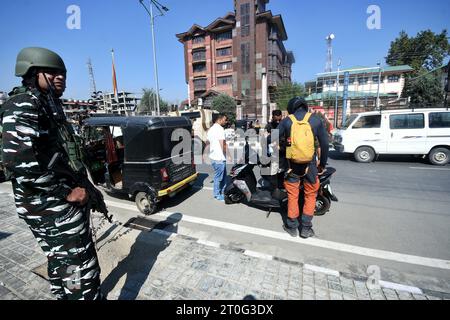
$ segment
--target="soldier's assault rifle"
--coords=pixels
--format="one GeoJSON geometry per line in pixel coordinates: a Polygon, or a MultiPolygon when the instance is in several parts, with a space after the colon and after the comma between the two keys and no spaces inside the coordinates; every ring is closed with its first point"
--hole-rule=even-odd
{"type": "Polygon", "coordinates": [[[87,208],[88,212],[92,210],[102,213],[109,222],[112,223],[112,215],[108,215],[108,210],[104,201],[103,195],[101,193],[91,182],[86,175],[82,174],[83,173],[76,174],[70,169],[68,167],[66,163],[62,162],[64,156],[58,152],[53,155],[51,160],[48,165],[48,169],[58,175],[67,177],[76,183],[76,185],[80,187],[85,189],[88,196],[87,208]]]}
{"type": "Polygon", "coordinates": [[[108,216],[108,211],[102,194],[88,179],[89,170],[85,166],[83,162],[86,158],[84,155],[82,144],[76,136],[72,127],[68,124],[61,104],[56,102],[54,98],[55,88],[44,73],[44,77],[48,86],[48,92],[45,94],[47,102],[43,104],[44,109],[55,127],[58,135],[58,142],[66,154],[67,158],[63,157],[63,154],[59,152],[55,153],[48,165],[48,169],[53,172],[68,177],[79,186],[85,189],[89,197],[87,208],[88,212],[92,210],[102,213],[109,222],[112,223],[112,216],[108,216]],[[67,163],[60,163],[65,159],[67,163]]]}

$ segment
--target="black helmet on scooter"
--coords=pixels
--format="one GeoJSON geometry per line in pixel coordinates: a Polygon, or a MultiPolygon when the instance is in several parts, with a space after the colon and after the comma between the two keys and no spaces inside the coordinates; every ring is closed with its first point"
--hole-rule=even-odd
{"type": "Polygon", "coordinates": [[[290,115],[295,113],[298,109],[302,108],[307,111],[308,109],[308,105],[307,101],[303,98],[298,96],[296,96],[289,101],[288,105],[287,110],[290,115]]]}

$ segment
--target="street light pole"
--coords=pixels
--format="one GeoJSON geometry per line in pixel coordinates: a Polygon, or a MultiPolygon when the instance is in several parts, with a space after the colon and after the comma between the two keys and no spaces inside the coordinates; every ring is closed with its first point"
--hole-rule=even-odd
{"type": "Polygon", "coordinates": [[[154,4],[150,3],[150,16],[151,20],[152,38],[153,51],[154,69],[155,76],[156,82],[156,98],[157,114],[159,117],[160,113],[160,104],[159,87],[158,70],[156,54],[155,36],[154,29],[154,20],[153,9],[153,5],[154,4]]]}
{"type": "MultiPolygon", "coordinates": [[[[153,5],[155,4],[153,0],[150,0],[150,9],[149,11],[145,5],[144,6],[143,0],[139,0],[139,1],[145,9],[150,16],[151,21],[152,39],[153,52],[154,68],[155,77],[156,85],[156,98],[157,114],[159,117],[160,113],[160,101],[159,86],[158,69],[156,53],[156,43],[155,39],[154,22],[155,17],[153,13],[153,5]]],[[[168,10],[165,6],[161,6],[162,9],[167,12],[168,10]]],[[[160,12],[162,17],[163,13],[159,7],[157,7],[160,12]]]]}

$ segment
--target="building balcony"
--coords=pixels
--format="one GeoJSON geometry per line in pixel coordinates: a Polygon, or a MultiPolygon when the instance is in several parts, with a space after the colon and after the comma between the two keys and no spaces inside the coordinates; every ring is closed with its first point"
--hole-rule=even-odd
{"type": "Polygon", "coordinates": [[[192,49],[195,49],[206,48],[206,44],[205,42],[201,42],[199,43],[192,43],[192,49]]]}
{"type": "Polygon", "coordinates": [[[206,85],[194,85],[194,92],[205,91],[206,91],[206,85]]]}
{"type": "Polygon", "coordinates": [[[204,56],[200,57],[197,57],[193,58],[192,62],[193,64],[202,63],[206,63],[207,59],[206,61],[206,56],[202,57],[204,56]]]}
{"type": "Polygon", "coordinates": [[[207,75],[207,71],[206,69],[204,70],[199,71],[193,70],[193,73],[196,78],[197,77],[206,77],[207,75]]]}

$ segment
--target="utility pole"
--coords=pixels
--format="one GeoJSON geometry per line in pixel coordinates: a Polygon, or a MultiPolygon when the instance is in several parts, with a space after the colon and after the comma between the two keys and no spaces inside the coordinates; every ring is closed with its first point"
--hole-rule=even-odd
{"type": "Polygon", "coordinates": [[[339,59],[338,64],[337,76],[336,81],[336,97],[335,102],[334,119],[334,126],[335,128],[337,127],[337,123],[338,105],[338,101],[339,83],[339,76],[341,63],[341,59],[339,59]]]}
{"type": "Polygon", "coordinates": [[[264,126],[266,125],[268,121],[267,112],[268,94],[267,82],[267,74],[265,68],[263,68],[262,75],[262,102],[261,100],[262,106],[262,125],[264,126]]]}
{"type": "Polygon", "coordinates": [[[378,82],[377,95],[376,106],[376,110],[380,110],[380,91],[381,75],[382,73],[381,64],[379,61],[377,64],[379,69],[378,82]]]}

